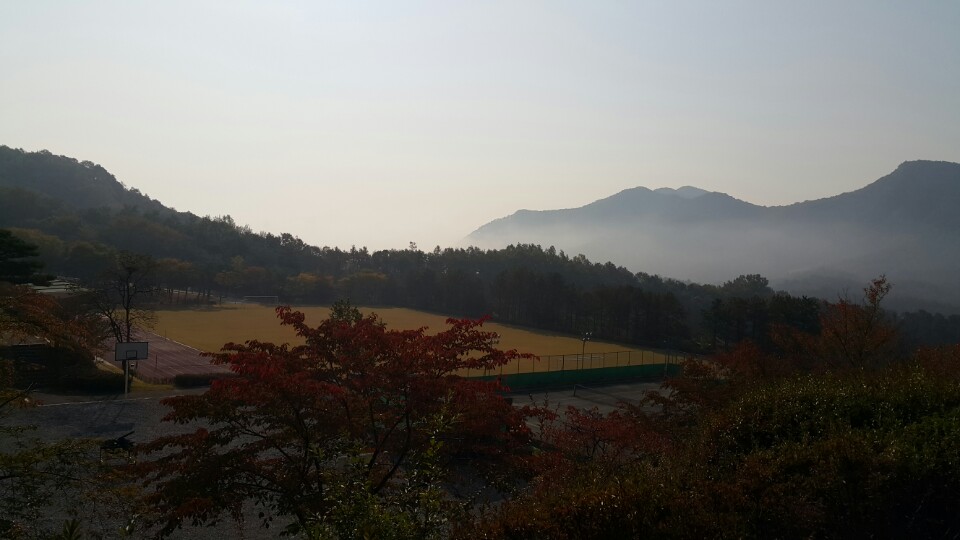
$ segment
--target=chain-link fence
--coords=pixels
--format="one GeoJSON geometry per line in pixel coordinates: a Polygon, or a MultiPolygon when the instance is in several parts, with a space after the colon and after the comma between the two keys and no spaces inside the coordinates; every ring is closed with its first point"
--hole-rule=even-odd
{"type": "Polygon", "coordinates": [[[556,355],[543,356],[530,359],[518,359],[495,370],[466,370],[461,374],[469,377],[499,375],[509,375],[529,373],[543,373],[651,365],[678,365],[688,354],[674,351],[632,350],[597,353],[556,355]]]}

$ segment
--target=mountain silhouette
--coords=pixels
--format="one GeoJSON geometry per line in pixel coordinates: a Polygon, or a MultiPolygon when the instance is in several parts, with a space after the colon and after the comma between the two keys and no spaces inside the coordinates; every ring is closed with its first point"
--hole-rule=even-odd
{"type": "Polygon", "coordinates": [[[724,194],[691,187],[652,190],[642,187],[632,188],[578,208],[546,211],[522,210],[482,226],[465,238],[465,243],[487,249],[520,243],[551,245],[572,254],[581,253],[594,260],[609,260],[635,271],[703,282],[721,282],[743,274],[763,274],[775,284],[793,293],[832,297],[850,290],[852,297],[871,278],[885,273],[896,286],[893,298],[901,307],[960,306],[960,211],[960,164],[934,161],[903,162],[894,172],[858,190],[822,199],[772,207],[755,205],[724,194]]]}

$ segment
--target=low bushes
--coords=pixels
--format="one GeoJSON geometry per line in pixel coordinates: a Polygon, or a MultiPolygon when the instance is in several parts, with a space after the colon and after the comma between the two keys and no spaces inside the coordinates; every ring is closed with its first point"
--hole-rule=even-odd
{"type": "Polygon", "coordinates": [[[124,374],[105,371],[93,368],[88,370],[69,371],[58,378],[56,385],[56,390],[97,394],[111,394],[122,393],[124,389],[124,374]]]}
{"type": "Polygon", "coordinates": [[[217,373],[187,374],[179,374],[174,376],[173,383],[176,388],[190,388],[210,386],[213,381],[235,377],[236,375],[232,373],[226,373],[221,372],[217,373]]]}

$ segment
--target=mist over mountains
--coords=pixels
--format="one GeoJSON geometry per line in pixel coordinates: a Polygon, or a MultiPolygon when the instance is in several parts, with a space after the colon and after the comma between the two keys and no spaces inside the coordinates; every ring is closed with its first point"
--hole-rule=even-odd
{"type": "MultiPolygon", "coordinates": [[[[828,198],[777,207],[756,206],[727,195],[691,187],[651,189],[636,187],[576,209],[519,212],[480,227],[463,243],[485,249],[500,249],[509,245],[534,244],[553,246],[571,256],[582,253],[595,263],[610,261],[635,273],[656,274],[667,278],[719,284],[746,274],[760,274],[770,279],[772,287],[795,294],[834,300],[846,290],[855,299],[869,280],[884,273],[895,286],[886,304],[893,309],[960,313],[960,212],[960,163],[911,161],[862,189],[828,198]]],[[[30,231],[28,240],[39,245],[50,270],[77,276],[107,259],[109,249],[123,249],[190,262],[205,270],[209,282],[241,255],[246,266],[268,268],[278,279],[308,270],[339,276],[335,260],[350,253],[307,245],[293,234],[254,233],[228,216],[209,218],[176,211],[119,182],[101,165],[44,152],[30,153],[0,145],[0,226],[30,231]]]]}
{"type": "Polygon", "coordinates": [[[642,187],[629,189],[579,208],[543,211],[522,210],[484,225],[466,237],[464,243],[484,248],[498,248],[517,243],[552,245],[570,254],[583,254],[593,260],[608,260],[635,271],[700,282],[721,282],[743,274],[763,274],[776,287],[794,293],[833,299],[846,289],[855,297],[866,281],[883,273],[896,285],[889,301],[898,308],[958,311],[960,304],[960,164],[934,161],[907,161],[888,175],[860,189],[832,197],[785,206],[763,207],[724,194],[691,187],[652,190],[642,187]]]}

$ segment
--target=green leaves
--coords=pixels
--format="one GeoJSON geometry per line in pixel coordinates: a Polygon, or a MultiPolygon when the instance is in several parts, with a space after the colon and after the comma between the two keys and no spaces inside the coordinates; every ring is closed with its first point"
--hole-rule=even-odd
{"type": "Polygon", "coordinates": [[[44,264],[34,259],[38,254],[37,246],[24,241],[12,234],[9,230],[0,229],[0,281],[12,284],[41,283],[49,281],[50,277],[37,274],[44,264]]]}

